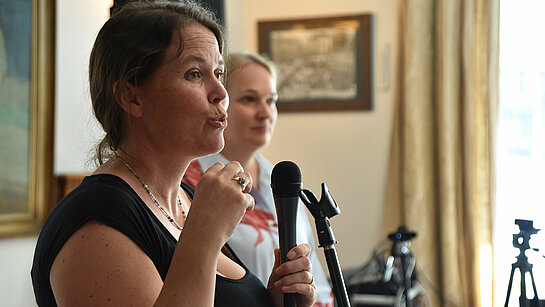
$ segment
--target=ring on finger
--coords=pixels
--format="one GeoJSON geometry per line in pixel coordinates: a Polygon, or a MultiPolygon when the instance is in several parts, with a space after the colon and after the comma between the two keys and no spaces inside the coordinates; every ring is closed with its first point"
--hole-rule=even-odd
{"type": "Polygon", "coordinates": [[[245,189],[248,184],[247,180],[245,178],[238,176],[236,176],[232,179],[236,181],[241,185],[243,191],[245,189]]]}

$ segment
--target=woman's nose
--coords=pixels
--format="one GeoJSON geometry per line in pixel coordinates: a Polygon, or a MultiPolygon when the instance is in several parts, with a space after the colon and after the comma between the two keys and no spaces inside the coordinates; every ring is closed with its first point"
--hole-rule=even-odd
{"type": "Polygon", "coordinates": [[[208,101],[213,104],[218,104],[224,102],[228,103],[228,95],[226,90],[220,80],[215,79],[215,80],[209,94],[208,101]]]}
{"type": "Polygon", "coordinates": [[[258,111],[257,114],[259,118],[269,118],[272,116],[273,112],[271,105],[270,105],[266,99],[263,99],[259,101],[258,111]]]}

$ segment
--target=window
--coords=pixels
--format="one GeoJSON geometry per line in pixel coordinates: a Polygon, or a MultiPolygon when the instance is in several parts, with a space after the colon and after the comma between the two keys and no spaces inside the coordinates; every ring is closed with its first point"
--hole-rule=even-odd
{"type": "MultiPolygon", "coordinates": [[[[532,220],[535,228],[541,228],[541,231],[530,236],[530,246],[541,250],[537,252],[531,249],[526,250],[529,263],[533,264],[533,274],[539,297],[545,300],[545,212],[545,41],[539,33],[545,28],[545,0],[500,0],[500,101],[497,149],[497,185],[494,242],[494,306],[504,306],[511,270],[511,264],[515,262],[520,250],[513,245],[513,234],[520,234],[520,229],[515,223],[515,219],[532,220]]],[[[516,269],[513,276],[509,306],[519,306],[518,299],[520,293],[520,270],[516,269]]],[[[530,300],[534,295],[529,273],[527,276],[527,296],[530,300]]]]}

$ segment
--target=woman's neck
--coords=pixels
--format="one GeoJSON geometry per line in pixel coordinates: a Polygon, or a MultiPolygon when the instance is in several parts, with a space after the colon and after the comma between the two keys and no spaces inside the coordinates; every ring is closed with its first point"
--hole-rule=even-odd
{"type": "Polygon", "coordinates": [[[176,202],[176,198],[179,192],[180,183],[184,173],[191,160],[178,157],[174,158],[161,151],[154,150],[153,148],[140,145],[136,147],[126,143],[120,146],[116,153],[117,156],[122,159],[125,163],[123,163],[118,159],[114,158],[112,162],[118,167],[115,168],[125,171],[126,162],[145,183],[162,202],[171,204],[176,202]]]}

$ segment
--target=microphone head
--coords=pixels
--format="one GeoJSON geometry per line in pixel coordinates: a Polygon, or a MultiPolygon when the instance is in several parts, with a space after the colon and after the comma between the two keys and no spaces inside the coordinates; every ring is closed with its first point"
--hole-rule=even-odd
{"type": "Polygon", "coordinates": [[[271,187],[273,190],[273,195],[284,197],[298,197],[300,191],[302,186],[302,176],[299,168],[294,162],[288,161],[283,161],[276,164],[272,170],[271,179],[271,187]]]}

